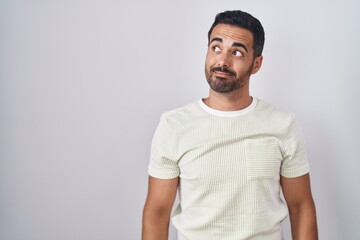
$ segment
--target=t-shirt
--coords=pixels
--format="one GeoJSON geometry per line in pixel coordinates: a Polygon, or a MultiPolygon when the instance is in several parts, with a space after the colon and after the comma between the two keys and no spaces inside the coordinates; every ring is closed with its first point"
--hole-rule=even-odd
{"type": "Polygon", "coordinates": [[[303,137],[293,115],[253,96],[252,104],[243,110],[235,111],[221,111],[210,108],[201,100],[162,114],[160,122],[153,137],[149,170],[149,175],[156,178],[169,179],[180,177],[179,192],[179,204],[172,216],[172,222],[178,232],[178,240],[225,240],[256,239],[277,240],[282,239],[281,221],[288,216],[287,206],[280,196],[280,175],[290,178],[301,176],[308,173],[309,169],[303,137]]]}

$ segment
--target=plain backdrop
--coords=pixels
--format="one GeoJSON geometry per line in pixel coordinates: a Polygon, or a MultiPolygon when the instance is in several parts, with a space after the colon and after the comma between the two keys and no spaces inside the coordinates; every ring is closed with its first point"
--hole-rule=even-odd
{"type": "MultiPolygon", "coordinates": [[[[91,1],[0,0],[0,240],[139,240],[141,233],[141,215],[147,191],[147,172],[151,140],[161,113],[207,96],[208,88],[204,75],[204,62],[207,46],[207,32],[216,14],[222,10],[239,9],[250,12],[262,22],[266,33],[263,68],[251,80],[251,93],[295,114],[305,134],[311,166],[312,191],[316,202],[320,238],[328,240],[360,239],[360,126],[360,83],[360,31],[359,2],[354,0],[322,1],[280,1],[239,1],[177,1],[151,0],[117,1],[113,0],[91,1]]],[[[289,224],[284,222],[284,239],[290,239],[289,224]]],[[[176,239],[176,231],[171,227],[170,240],[176,239]]]]}

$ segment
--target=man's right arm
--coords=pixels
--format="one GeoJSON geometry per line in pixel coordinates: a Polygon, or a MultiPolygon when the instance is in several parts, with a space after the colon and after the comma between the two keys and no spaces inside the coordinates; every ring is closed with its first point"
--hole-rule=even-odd
{"type": "Polygon", "coordinates": [[[178,177],[173,179],[159,179],[149,176],[148,193],[146,201],[143,212],[142,229],[142,240],[168,240],[168,236],[170,217],[171,212],[176,196],[179,179],[178,177]]]}

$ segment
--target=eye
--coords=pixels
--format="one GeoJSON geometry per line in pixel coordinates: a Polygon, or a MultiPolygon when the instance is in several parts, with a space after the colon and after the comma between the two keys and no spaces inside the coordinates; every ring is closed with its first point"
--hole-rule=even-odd
{"type": "Polygon", "coordinates": [[[215,53],[218,53],[222,50],[217,46],[216,46],[212,47],[212,48],[215,53]]]}
{"type": "Polygon", "coordinates": [[[241,51],[237,50],[236,50],[234,51],[233,52],[233,56],[239,57],[243,55],[241,51]]]}

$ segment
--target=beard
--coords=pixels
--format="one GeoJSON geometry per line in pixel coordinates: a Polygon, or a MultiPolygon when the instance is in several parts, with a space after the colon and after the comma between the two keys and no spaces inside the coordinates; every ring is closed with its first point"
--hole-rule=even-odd
{"type": "Polygon", "coordinates": [[[241,88],[248,84],[249,80],[253,67],[253,63],[252,63],[248,70],[242,75],[241,76],[237,76],[236,72],[233,71],[225,67],[217,67],[211,68],[209,71],[205,66],[205,73],[207,81],[212,90],[219,93],[229,93],[233,91],[241,88]],[[230,78],[224,78],[215,76],[214,71],[218,71],[230,74],[230,78]]]}

